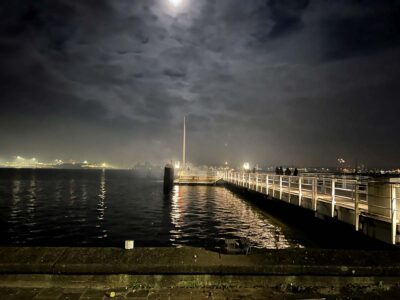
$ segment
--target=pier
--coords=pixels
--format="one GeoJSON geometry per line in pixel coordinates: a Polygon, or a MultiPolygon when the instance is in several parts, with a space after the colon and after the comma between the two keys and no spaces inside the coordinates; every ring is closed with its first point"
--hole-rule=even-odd
{"type": "Polygon", "coordinates": [[[315,217],[322,219],[333,219],[353,226],[355,231],[359,231],[368,236],[394,245],[399,244],[399,213],[397,208],[400,200],[400,179],[389,179],[377,180],[372,178],[359,176],[353,177],[311,174],[304,174],[300,176],[292,176],[245,172],[225,171],[222,176],[225,183],[239,188],[256,192],[267,196],[265,202],[269,199],[276,199],[285,203],[303,208],[314,212],[315,217]]]}
{"type": "Polygon", "coordinates": [[[223,177],[223,173],[215,171],[205,170],[181,170],[178,175],[176,179],[174,180],[174,184],[179,185],[215,185],[219,182],[222,183],[223,177]]]}

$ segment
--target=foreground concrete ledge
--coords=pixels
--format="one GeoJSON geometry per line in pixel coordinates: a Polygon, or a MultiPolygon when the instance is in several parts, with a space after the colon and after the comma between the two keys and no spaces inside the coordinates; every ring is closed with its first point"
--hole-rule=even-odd
{"type": "Polygon", "coordinates": [[[237,275],[314,275],[347,276],[400,276],[400,251],[371,251],[303,249],[269,250],[256,250],[248,255],[230,255],[199,248],[186,247],[180,248],[136,248],[132,250],[127,250],[116,248],[80,248],[54,247],[0,247],[0,274],[136,274],[141,275],[150,274],[192,274],[237,275]]]}

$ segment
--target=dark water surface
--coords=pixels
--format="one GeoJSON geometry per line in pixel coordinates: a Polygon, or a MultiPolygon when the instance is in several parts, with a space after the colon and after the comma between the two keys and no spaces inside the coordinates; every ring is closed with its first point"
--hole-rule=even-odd
{"type": "Polygon", "coordinates": [[[206,247],[217,247],[224,238],[246,238],[253,246],[261,248],[286,248],[303,247],[307,243],[297,239],[293,231],[223,187],[187,186],[176,186],[170,196],[163,196],[162,181],[138,178],[130,171],[102,170],[80,170],[0,169],[0,245],[53,246],[123,246],[125,239],[134,239],[136,246],[175,246],[186,245],[206,247]]]}

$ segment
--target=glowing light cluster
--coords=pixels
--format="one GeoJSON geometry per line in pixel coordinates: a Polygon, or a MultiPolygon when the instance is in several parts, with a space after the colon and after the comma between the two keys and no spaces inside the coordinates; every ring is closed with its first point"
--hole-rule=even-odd
{"type": "Polygon", "coordinates": [[[60,159],[55,159],[51,161],[45,162],[41,161],[35,157],[31,158],[25,158],[16,154],[11,161],[0,161],[0,167],[19,168],[74,168],[78,168],[109,169],[113,169],[117,167],[113,166],[106,162],[100,163],[92,163],[86,160],[82,162],[77,162],[73,161],[65,162],[60,159]]]}

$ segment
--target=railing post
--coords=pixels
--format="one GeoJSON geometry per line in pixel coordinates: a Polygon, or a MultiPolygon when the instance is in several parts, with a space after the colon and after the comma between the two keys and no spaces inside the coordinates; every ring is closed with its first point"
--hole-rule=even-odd
{"type": "Polygon", "coordinates": [[[266,175],[266,193],[268,196],[269,192],[269,175],[266,175]]]}
{"type": "Polygon", "coordinates": [[[397,225],[397,206],[396,191],[396,187],[397,186],[393,185],[391,187],[391,209],[392,221],[391,219],[392,225],[392,244],[396,244],[397,225]]]}
{"type": "Polygon", "coordinates": [[[248,180],[248,188],[251,189],[251,173],[249,173],[248,180]]]}
{"type": "Polygon", "coordinates": [[[256,191],[258,191],[258,174],[256,174],[256,191]]]}
{"type": "Polygon", "coordinates": [[[355,230],[358,231],[359,231],[359,187],[357,181],[355,184],[355,222],[355,230]]]}
{"type": "Polygon", "coordinates": [[[312,196],[313,200],[312,198],[313,204],[312,202],[312,207],[314,211],[317,211],[317,199],[318,195],[317,190],[317,178],[313,177],[315,178],[312,178],[312,196]]]}
{"type": "Polygon", "coordinates": [[[291,200],[291,176],[288,176],[288,201],[290,204],[291,200]]]}
{"type": "Polygon", "coordinates": [[[331,217],[334,218],[335,208],[335,179],[331,179],[331,217]]]}
{"type": "Polygon", "coordinates": [[[242,177],[242,185],[244,188],[245,184],[245,176],[243,172],[242,177]]]}
{"type": "Polygon", "coordinates": [[[279,178],[279,195],[280,195],[279,199],[282,200],[282,177],[284,177],[280,175],[279,178]]]}
{"type": "Polygon", "coordinates": [[[272,184],[272,197],[275,197],[275,181],[276,177],[277,176],[273,175],[272,184]]]}
{"type": "Polygon", "coordinates": [[[302,178],[300,177],[298,177],[299,194],[298,198],[299,196],[299,206],[301,206],[302,198],[302,178]]]}

